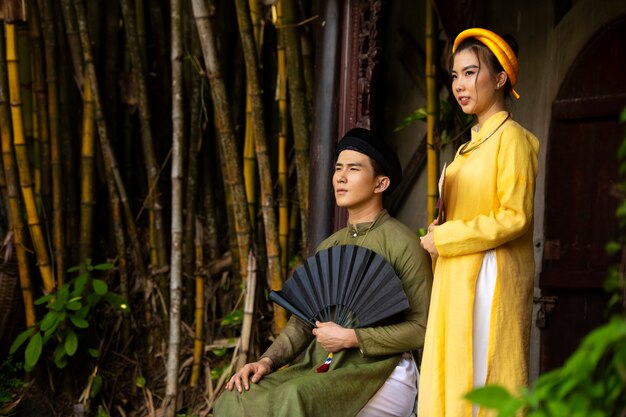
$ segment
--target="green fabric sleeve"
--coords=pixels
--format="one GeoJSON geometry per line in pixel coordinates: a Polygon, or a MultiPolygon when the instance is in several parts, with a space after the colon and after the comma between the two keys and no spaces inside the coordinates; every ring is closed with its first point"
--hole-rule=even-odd
{"type": "Polygon", "coordinates": [[[311,332],[312,330],[310,326],[295,316],[291,316],[285,328],[272,344],[260,358],[267,357],[273,361],[273,366],[274,370],[278,369],[285,365],[290,363],[307,347],[314,337],[311,332]]]}

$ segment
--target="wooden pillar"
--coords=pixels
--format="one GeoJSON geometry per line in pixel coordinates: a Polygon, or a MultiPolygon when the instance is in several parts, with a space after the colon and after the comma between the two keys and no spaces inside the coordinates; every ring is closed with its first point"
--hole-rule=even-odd
{"type": "MultiPolygon", "coordinates": [[[[354,127],[362,127],[367,128],[379,134],[377,119],[380,115],[377,111],[377,88],[382,56],[382,43],[385,1],[381,0],[345,0],[343,10],[339,95],[338,131],[337,140],[341,138],[345,132],[354,127]]],[[[334,230],[338,230],[346,225],[347,219],[347,210],[335,207],[334,230]]]]}
{"type": "Polygon", "coordinates": [[[332,179],[335,145],[339,134],[337,125],[338,114],[339,65],[341,30],[341,6],[337,0],[324,0],[321,5],[321,15],[316,44],[316,54],[314,96],[310,152],[311,173],[309,191],[309,239],[307,256],[312,255],[320,242],[332,233],[333,198],[332,179]]]}

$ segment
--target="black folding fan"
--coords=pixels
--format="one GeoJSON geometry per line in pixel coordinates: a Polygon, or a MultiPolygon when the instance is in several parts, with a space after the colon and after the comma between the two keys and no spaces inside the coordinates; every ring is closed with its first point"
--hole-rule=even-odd
{"type": "Polygon", "coordinates": [[[284,283],[282,291],[272,291],[269,295],[270,299],[301,319],[315,327],[315,321],[332,321],[344,327],[352,328],[365,327],[391,317],[408,309],[409,305],[400,280],[391,266],[382,256],[366,248],[352,245],[339,245],[320,251],[308,259],[296,269],[290,278],[284,283]]]}

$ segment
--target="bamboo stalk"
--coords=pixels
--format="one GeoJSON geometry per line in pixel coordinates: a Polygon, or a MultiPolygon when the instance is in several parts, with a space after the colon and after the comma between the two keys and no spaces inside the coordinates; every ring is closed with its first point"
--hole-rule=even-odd
{"type": "MultiPolygon", "coordinates": [[[[123,207],[127,230],[129,235],[135,256],[136,266],[141,277],[146,277],[146,271],[142,255],[134,218],[131,212],[125,188],[120,175],[116,159],[111,148],[101,102],[90,45],[89,36],[86,25],[84,7],[80,0],[74,0],[74,9],[76,13],[84,59],[86,73],[88,76],[92,91],[94,102],[95,118],[101,149],[104,159],[104,165],[107,176],[112,176],[115,182],[116,189],[123,207]]],[[[112,199],[117,197],[111,196],[112,199]]]]}
{"type": "MultiPolygon", "coordinates": [[[[62,169],[64,178],[76,178],[78,170],[75,166],[74,155],[78,154],[74,141],[74,114],[73,110],[80,105],[79,96],[75,93],[76,89],[71,87],[75,85],[72,67],[68,68],[70,61],[68,47],[62,23],[61,8],[55,8],[54,22],[58,25],[57,38],[59,58],[59,101],[60,127],[60,139],[62,151],[62,169]]],[[[75,181],[66,181],[63,185],[65,201],[66,246],[67,250],[66,261],[68,265],[78,265],[79,205],[80,193],[75,181]]]]}
{"type": "Polygon", "coordinates": [[[36,314],[34,309],[32,287],[28,255],[26,248],[26,244],[28,237],[23,218],[21,203],[18,190],[19,182],[12,145],[11,130],[11,124],[7,102],[7,88],[4,40],[0,44],[0,134],[2,153],[3,171],[6,182],[10,220],[14,236],[14,240],[18,265],[18,271],[25,315],[26,327],[32,327],[36,322],[36,314]]]}
{"type": "Polygon", "coordinates": [[[28,143],[33,137],[33,113],[34,115],[33,102],[34,94],[32,84],[32,71],[31,58],[28,35],[28,27],[21,25],[17,27],[17,37],[19,56],[20,54],[19,68],[21,95],[23,102],[24,132],[28,143]]]}
{"type": "Polygon", "coordinates": [[[257,203],[256,198],[257,166],[255,152],[254,132],[252,118],[253,120],[250,96],[246,94],[246,105],[245,128],[244,139],[243,162],[243,175],[251,227],[255,230],[256,220],[256,207],[257,203]]]}
{"type": "MultiPolygon", "coordinates": [[[[280,247],[274,206],[273,191],[273,184],[267,148],[264,111],[261,96],[261,88],[258,76],[259,72],[259,67],[248,4],[247,0],[237,0],[235,2],[246,67],[248,90],[248,96],[250,97],[254,127],[255,149],[257,158],[261,188],[261,204],[263,216],[269,276],[273,291],[282,289],[283,278],[280,263],[280,247]]],[[[274,324],[277,332],[281,332],[286,323],[285,311],[277,309],[274,316],[274,324]]],[[[244,344],[240,355],[248,355],[247,345],[244,344]]]]}
{"type": "MultiPolygon", "coordinates": [[[[107,91],[103,98],[103,104],[105,109],[119,109],[121,98],[120,89],[120,71],[122,70],[124,74],[130,73],[124,68],[119,68],[123,64],[127,49],[123,47],[124,43],[123,34],[120,33],[121,7],[118,1],[107,1],[105,6],[104,17],[104,36],[106,40],[106,45],[104,53],[104,61],[102,67],[103,73],[102,78],[103,91],[107,91]],[[119,46],[122,46],[124,54],[120,54],[119,46]]],[[[123,135],[120,134],[120,114],[128,114],[126,107],[122,112],[118,111],[107,111],[106,116],[106,121],[108,129],[110,133],[112,145],[115,150],[120,149],[120,144],[123,140],[123,135]]],[[[131,189],[128,189],[129,194],[133,194],[131,189]]]]}
{"type": "MultiPolygon", "coordinates": [[[[290,251],[289,254],[289,258],[297,255],[296,249],[298,241],[299,231],[299,219],[300,213],[299,208],[299,204],[297,198],[290,201],[291,207],[289,211],[289,228],[288,247],[290,251]]],[[[288,277],[289,273],[284,276],[288,277]]]]}
{"type": "Polygon", "coordinates": [[[9,94],[11,106],[11,116],[13,128],[13,140],[16,156],[23,199],[27,214],[28,224],[39,268],[46,292],[52,292],[55,286],[53,273],[47,248],[47,244],[41,226],[38,215],[30,170],[28,154],[23,129],[18,69],[18,57],[16,52],[15,33],[15,23],[5,21],[6,40],[7,48],[7,65],[9,85],[9,94]]]}
{"type": "Polygon", "coordinates": [[[295,0],[279,0],[278,7],[282,7],[283,25],[279,30],[284,38],[288,83],[290,112],[294,136],[295,159],[300,207],[300,213],[302,248],[308,248],[308,203],[309,181],[309,139],[310,135],[309,124],[310,115],[307,106],[302,62],[301,43],[296,23],[295,0]]]}
{"type": "Polygon", "coordinates": [[[83,83],[84,73],[82,55],[83,57],[80,35],[77,26],[76,17],[73,9],[71,3],[72,0],[61,0],[61,2],[63,13],[62,13],[65,26],[65,31],[69,46],[70,46],[70,55],[74,70],[74,76],[79,90],[83,91],[83,83]]]}
{"type": "MultiPolygon", "coordinates": [[[[248,87],[248,95],[251,105],[254,130],[255,148],[259,171],[259,176],[261,184],[261,204],[264,226],[269,278],[273,289],[282,289],[282,273],[280,265],[280,249],[272,189],[273,184],[267,152],[267,142],[265,130],[265,118],[261,96],[261,88],[258,76],[259,72],[259,66],[248,4],[247,0],[236,0],[237,17],[246,66],[246,75],[248,87]]],[[[277,331],[281,331],[284,327],[286,320],[283,313],[277,311],[274,321],[277,331]]],[[[244,359],[248,354],[249,344],[244,339],[240,353],[244,359]]]]}
{"type": "Polygon", "coordinates": [[[241,358],[246,356],[250,349],[251,338],[252,334],[252,325],[254,320],[255,302],[257,275],[257,261],[252,251],[250,251],[247,264],[248,266],[248,278],[246,282],[246,294],[244,302],[243,315],[243,319],[241,335],[241,348],[239,352],[239,362],[241,358]],[[244,355],[241,351],[246,352],[244,355]]]}
{"type": "Polygon", "coordinates": [[[41,22],[39,10],[36,0],[28,0],[30,14],[28,22],[30,42],[30,48],[32,55],[32,64],[34,88],[37,111],[36,123],[39,140],[40,185],[37,189],[43,205],[43,213],[46,219],[50,213],[51,203],[50,195],[51,185],[51,149],[49,128],[47,96],[46,91],[45,58],[42,45],[43,43],[41,36],[41,22]]]}
{"type": "Polygon", "coordinates": [[[195,294],[195,326],[194,347],[192,371],[190,381],[190,387],[197,387],[200,374],[204,342],[203,328],[204,318],[204,304],[205,300],[204,291],[204,276],[205,274],[203,262],[203,240],[202,225],[196,217],[195,222],[195,261],[196,265],[195,276],[196,289],[195,294]]]}
{"type": "Polygon", "coordinates": [[[58,84],[56,51],[57,47],[52,0],[42,0],[43,6],[43,21],[45,49],[47,95],[50,147],[50,156],[52,187],[52,230],[54,254],[57,282],[60,287],[65,282],[66,259],[65,234],[63,202],[63,187],[62,168],[60,156],[61,152],[59,124],[58,84]]]}
{"type": "Polygon", "coordinates": [[[436,35],[436,15],[433,7],[430,1],[426,1],[426,6],[426,66],[425,70],[426,74],[427,106],[427,216],[428,222],[432,221],[435,217],[438,187],[437,183],[438,165],[438,151],[435,146],[434,139],[437,116],[437,107],[438,101],[436,77],[435,52],[435,48],[437,40],[436,35]]]}
{"type": "MultiPolygon", "coordinates": [[[[202,101],[201,84],[203,80],[197,72],[192,71],[189,78],[191,93],[191,109],[189,135],[190,138],[187,155],[187,173],[185,177],[185,205],[183,251],[183,277],[190,277],[194,276],[194,261],[195,255],[194,244],[196,232],[196,208],[198,197],[198,161],[202,143],[201,111],[202,101]]],[[[192,57],[200,56],[201,52],[200,50],[197,55],[193,50],[200,47],[196,36],[192,36],[192,57]]],[[[194,291],[186,291],[186,280],[184,280],[184,289],[191,306],[193,303],[194,291]]]]}
{"type": "MultiPolygon", "coordinates": [[[[287,87],[287,77],[285,57],[284,40],[284,36],[278,36],[277,43],[277,55],[278,77],[277,88],[279,128],[278,137],[278,179],[279,185],[278,189],[279,225],[279,239],[281,250],[281,265],[283,277],[287,277],[287,273],[289,252],[289,241],[288,241],[289,229],[288,177],[287,154],[288,116],[287,87]]],[[[280,27],[283,23],[282,12],[280,8],[276,8],[277,12],[277,26],[280,27]]]]}
{"type": "Polygon", "coordinates": [[[142,62],[142,68],[146,68],[147,62],[146,34],[145,31],[144,4],[144,0],[135,0],[134,4],[135,6],[135,11],[137,34],[137,41],[140,53],[140,57],[142,62]]]}
{"type": "Polygon", "coordinates": [[[94,110],[94,106],[91,88],[88,77],[84,78],[83,104],[83,123],[82,136],[81,159],[81,199],[79,242],[79,262],[81,265],[86,264],[87,259],[92,257],[92,238],[93,210],[95,206],[94,190],[95,182],[95,167],[94,163],[95,151],[94,110]]]}
{"type": "Polygon", "coordinates": [[[217,57],[216,42],[206,5],[202,0],[192,0],[193,9],[204,57],[211,89],[212,99],[219,138],[218,142],[222,161],[227,161],[225,172],[225,185],[232,195],[233,203],[233,211],[237,241],[240,273],[244,282],[247,272],[247,256],[250,245],[250,223],[247,209],[240,165],[239,153],[236,146],[232,119],[226,93],[224,82],[221,75],[220,65],[217,57]]]}
{"type": "Polygon", "coordinates": [[[136,17],[133,9],[130,4],[129,0],[120,0],[126,31],[126,40],[138,97],[139,114],[143,152],[148,182],[148,206],[150,222],[150,246],[152,271],[158,271],[158,278],[159,286],[165,295],[167,291],[166,276],[163,272],[164,268],[167,264],[167,256],[165,242],[165,230],[163,221],[162,204],[158,190],[158,180],[160,169],[157,162],[151,125],[151,118],[141,53],[137,36],[136,17]]]}
{"type": "MultiPolygon", "coordinates": [[[[244,145],[243,157],[244,181],[250,216],[251,226],[254,229],[256,225],[256,211],[257,195],[256,191],[257,175],[256,176],[257,169],[254,140],[254,131],[252,118],[251,99],[248,93],[246,96],[246,113],[245,122],[244,145]]],[[[260,49],[260,23],[258,3],[256,0],[249,0],[250,13],[252,17],[255,43],[257,47],[257,53],[260,49]]]]}
{"type": "MultiPolygon", "coordinates": [[[[130,290],[128,261],[126,255],[126,241],[123,227],[124,221],[120,206],[120,201],[116,192],[114,179],[110,176],[107,176],[106,181],[110,196],[111,221],[114,226],[113,228],[116,246],[118,254],[117,257],[117,264],[119,273],[120,285],[120,293],[125,300],[130,301],[130,290]]],[[[123,328],[122,328],[124,340],[129,340],[131,336],[131,318],[126,315],[123,320],[123,328]]],[[[151,316],[149,313],[144,315],[148,320],[146,323],[150,323],[151,316]]],[[[151,309],[147,308],[144,310],[148,311],[151,309]]],[[[147,364],[151,364],[150,359],[147,364]]]]}
{"type": "Polygon", "coordinates": [[[300,34],[302,57],[303,76],[305,88],[305,93],[307,108],[312,109],[313,105],[313,93],[315,77],[314,76],[314,49],[309,32],[301,29],[300,34]]]}
{"type": "Polygon", "coordinates": [[[257,57],[260,61],[261,57],[261,51],[263,44],[263,21],[261,17],[261,13],[258,0],[248,0],[249,9],[252,23],[254,40],[257,47],[257,57]]]}
{"type": "Polygon", "coordinates": [[[174,417],[177,409],[176,399],[178,390],[179,358],[181,341],[180,328],[181,316],[180,312],[182,293],[181,289],[182,281],[182,246],[183,224],[182,202],[183,192],[183,146],[182,69],[182,20],[181,13],[182,9],[180,0],[172,0],[170,4],[171,16],[171,38],[172,96],[172,169],[171,173],[172,187],[171,259],[169,332],[166,385],[166,389],[163,406],[166,417],[174,417]]]}
{"type": "MultiPolygon", "coordinates": [[[[205,220],[204,225],[204,235],[206,240],[207,252],[207,258],[210,260],[216,260],[219,256],[218,231],[217,223],[218,224],[215,204],[214,189],[214,181],[209,164],[202,164],[202,194],[203,198],[202,203],[202,213],[205,220]]],[[[203,141],[204,143],[201,150],[203,160],[210,160],[209,146],[207,145],[212,142],[207,139],[203,141]]],[[[236,258],[236,254],[232,253],[233,258],[236,258]]]]}

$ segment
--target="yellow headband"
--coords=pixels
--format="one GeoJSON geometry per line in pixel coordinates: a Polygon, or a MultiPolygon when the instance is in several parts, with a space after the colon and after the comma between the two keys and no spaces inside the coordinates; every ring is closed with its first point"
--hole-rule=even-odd
{"type": "MultiPolygon", "coordinates": [[[[462,41],[469,38],[474,38],[483,43],[496,57],[506,73],[513,87],[517,82],[517,77],[519,70],[517,57],[514,52],[506,41],[494,32],[480,28],[472,28],[462,31],[457,37],[453,45],[452,52],[454,53],[462,41]]],[[[519,94],[512,88],[511,93],[518,99],[520,98],[519,94]]]]}

